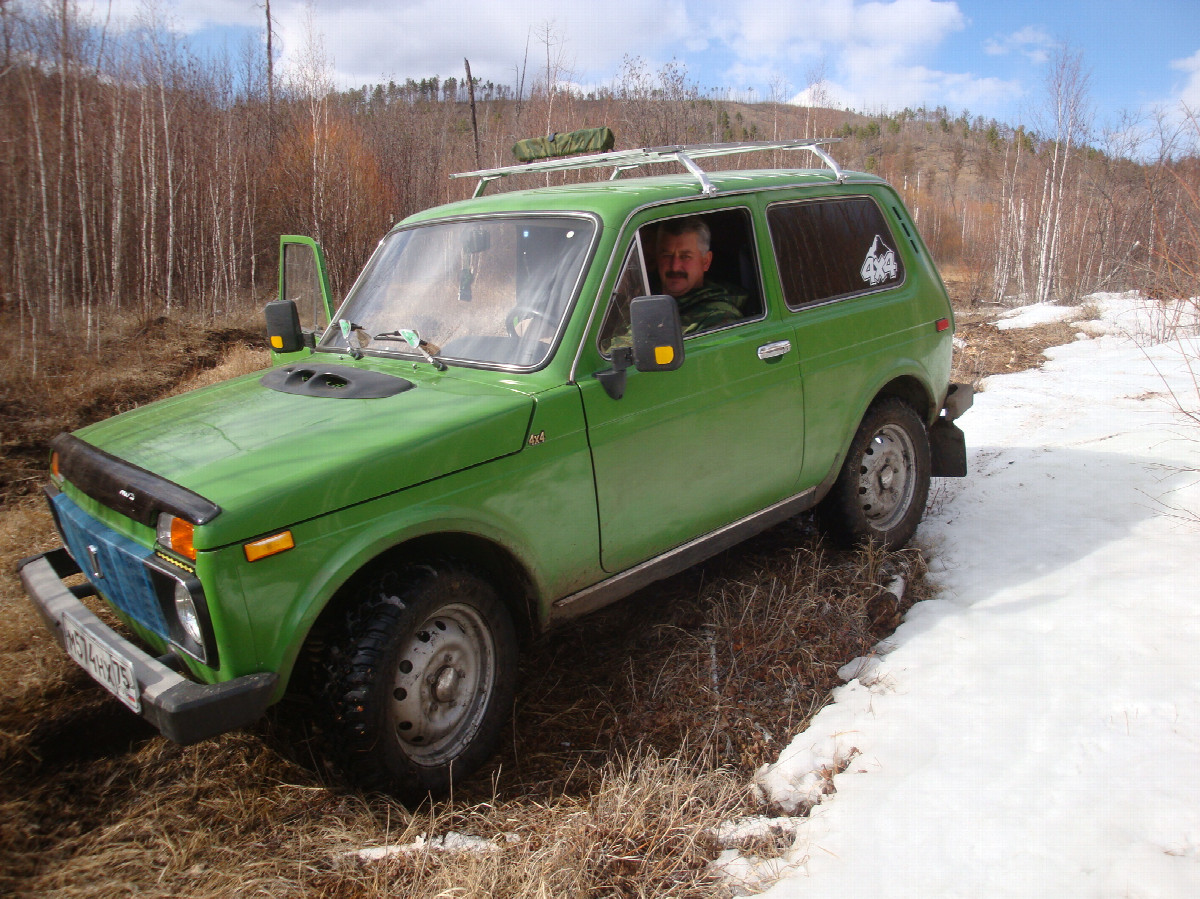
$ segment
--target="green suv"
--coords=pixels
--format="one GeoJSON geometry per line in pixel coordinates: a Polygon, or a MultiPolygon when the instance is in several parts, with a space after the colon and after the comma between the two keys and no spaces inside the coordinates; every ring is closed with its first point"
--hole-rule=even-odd
{"type": "Polygon", "coordinates": [[[108,690],[174,741],[193,742],[253,722],[290,687],[312,695],[331,753],[357,782],[410,796],[444,791],[487,759],[511,713],[519,643],[554,625],[612,602],[808,509],[839,543],[905,544],[919,524],[932,476],[965,475],[964,435],[952,422],[971,402],[970,388],[949,384],[953,320],[944,285],[897,192],[874,175],[842,171],[818,144],[800,141],[621,151],[480,172],[476,197],[412,215],[388,233],[339,307],[332,305],[319,246],[302,236],[281,238],[280,297],[266,308],[272,368],[139,408],[54,440],[47,494],[64,546],[20,563],[24,587],[67,652],[108,690]],[[705,171],[698,160],[762,149],[814,151],[826,164],[813,170],[705,171]],[[484,186],[511,174],[597,167],[612,167],[613,179],[490,195],[484,186]],[[616,179],[627,168],[667,161],[683,164],[685,174],[616,179]],[[97,592],[123,622],[123,635],[111,630],[80,599],[97,592]]]}

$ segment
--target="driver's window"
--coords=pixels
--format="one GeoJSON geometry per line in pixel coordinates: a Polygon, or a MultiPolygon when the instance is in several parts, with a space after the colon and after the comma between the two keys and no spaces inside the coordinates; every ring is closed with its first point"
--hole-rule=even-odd
{"type": "Polygon", "coordinates": [[[629,343],[629,302],[635,296],[661,293],[677,297],[685,337],[700,334],[763,318],[765,311],[760,288],[750,210],[738,207],[695,214],[674,216],[644,225],[638,232],[616,285],[600,332],[599,347],[606,356],[612,347],[629,343]]]}
{"type": "Polygon", "coordinates": [[[283,258],[281,270],[280,298],[295,301],[302,328],[322,332],[328,324],[325,290],[322,283],[323,275],[316,245],[312,241],[296,237],[281,240],[281,251],[283,258]]]}
{"type": "Polygon", "coordinates": [[[630,331],[629,306],[632,299],[650,294],[644,256],[641,244],[643,233],[639,231],[635,236],[620,275],[615,286],[600,333],[600,352],[607,354],[612,347],[614,338],[628,335],[630,331]]]}

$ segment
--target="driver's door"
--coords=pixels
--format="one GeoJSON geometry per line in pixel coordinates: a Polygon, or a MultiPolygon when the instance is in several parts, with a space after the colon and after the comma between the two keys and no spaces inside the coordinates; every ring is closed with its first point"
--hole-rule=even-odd
{"type": "MultiPolygon", "coordinates": [[[[791,348],[791,328],[765,309],[737,324],[686,338],[684,361],[677,371],[641,372],[629,368],[624,393],[619,399],[609,395],[595,378],[578,379],[588,424],[596,485],[604,570],[615,573],[785,499],[794,493],[803,452],[803,397],[797,352],[791,348]]],[[[629,296],[653,290],[637,234],[612,291],[610,310],[596,337],[599,350],[606,351],[622,328],[620,310],[629,296]]],[[[747,241],[753,239],[747,222],[747,241]]]]}
{"type": "MultiPolygon", "coordinates": [[[[323,251],[313,239],[302,235],[282,235],[280,239],[279,288],[278,299],[295,302],[301,330],[318,335],[324,331],[332,319],[334,312],[323,251]]],[[[272,346],[274,361],[284,360],[309,352],[306,348],[299,353],[284,353],[272,346]]]]}

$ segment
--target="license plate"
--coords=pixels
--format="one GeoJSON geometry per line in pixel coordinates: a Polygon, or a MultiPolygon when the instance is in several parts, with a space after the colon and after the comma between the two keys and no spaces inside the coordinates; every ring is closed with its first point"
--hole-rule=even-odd
{"type": "Polygon", "coordinates": [[[69,614],[63,614],[62,625],[68,654],[97,681],[136,713],[141,713],[140,692],[131,661],[100,642],[69,614]]]}

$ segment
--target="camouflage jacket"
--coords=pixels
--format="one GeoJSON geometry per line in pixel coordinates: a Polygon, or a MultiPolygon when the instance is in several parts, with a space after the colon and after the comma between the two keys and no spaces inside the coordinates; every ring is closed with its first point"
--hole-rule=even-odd
{"type": "MultiPolygon", "coordinates": [[[[676,299],[680,313],[682,332],[687,335],[714,329],[741,319],[746,315],[744,307],[750,296],[745,290],[710,281],[676,299]]],[[[612,328],[611,336],[601,340],[601,350],[606,353],[612,348],[632,346],[627,318],[622,315],[622,320],[612,328]]]]}
{"type": "Polygon", "coordinates": [[[720,327],[744,317],[743,307],[748,298],[746,291],[716,282],[707,282],[677,298],[683,333],[690,334],[720,327]]]}

